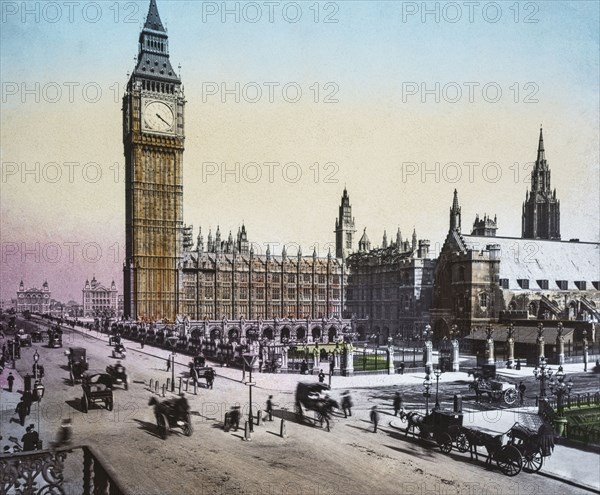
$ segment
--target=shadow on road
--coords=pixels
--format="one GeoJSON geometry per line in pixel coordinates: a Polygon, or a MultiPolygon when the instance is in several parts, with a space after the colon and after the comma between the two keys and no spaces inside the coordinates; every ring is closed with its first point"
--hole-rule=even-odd
{"type": "Polygon", "coordinates": [[[65,403],[72,408],[79,412],[83,412],[83,410],[81,406],[81,400],[79,399],[69,399],[71,400],[66,400],[65,403]]]}
{"type": "Polygon", "coordinates": [[[161,439],[160,435],[157,432],[157,426],[153,423],[152,423],[135,418],[132,419],[139,424],[138,428],[141,430],[154,437],[157,438],[161,439]]]}

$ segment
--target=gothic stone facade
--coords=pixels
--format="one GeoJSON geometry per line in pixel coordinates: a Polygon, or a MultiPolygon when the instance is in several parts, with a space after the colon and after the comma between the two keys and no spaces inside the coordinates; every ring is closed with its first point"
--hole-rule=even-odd
{"type": "Polygon", "coordinates": [[[315,319],[340,317],[342,313],[342,268],[339,260],[332,257],[320,258],[315,253],[309,257],[303,257],[300,252],[297,256],[287,256],[285,248],[281,256],[271,255],[268,250],[265,255],[257,255],[252,248],[246,252],[236,249],[204,251],[198,250],[187,254],[182,268],[183,290],[182,311],[192,320],[207,319],[212,320],[225,318],[234,319],[310,318],[315,319]]]}
{"type": "Polygon", "coordinates": [[[585,242],[567,242],[555,240],[527,239],[495,236],[496,228],[495,222],[487,226],[489,235],[481,235],[480,222],[476,221],[471,236],[460,232],[460,210],[456,190],[451,212],[451,226],[438,260],[435,275],[434,302],[432,312],[434,331],[437,337],[445,336],[454,323],[462,334],[468,334],[475,327],[480,327],[500,318],[504,320],[526,318],[544,320],[576,320],[599,321],[600,296],[598,275],[600,271],[600,244],[585,242]]]}
{"type": "Polygon", "coordinates": [[[357,318],[356,327],[359,339],[363,340],[370,335],[375,335],[380,343],[384,343],[388,337],[412,338],[415,334],[420,333],[429,321],[429,312],[432,300],[433,277],[436,261],[429,256],[429,240],[420,240],[417,247],[416,232],[411,243],[402,240],[399,232],[396,242],[388,246],[384,236],[383,248],[368,250],[370,243],[365,232],[359,243],[359,252],[350,255],[347,260],[349,272],[346,297],[347,301],[345,315],[357,318]]]}

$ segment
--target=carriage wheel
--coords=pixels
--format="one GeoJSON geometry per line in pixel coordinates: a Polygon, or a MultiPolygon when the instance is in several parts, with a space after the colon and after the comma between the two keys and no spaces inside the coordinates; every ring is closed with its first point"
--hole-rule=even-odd
{"type": "Polygon", "coordinates": [[[159,414],[157,418],[157,424],[159,436],[164,440],[167,438],[169,428],[168,424],[168,420],[164,414],[159,414]]]}
{"type": "Polygon", "coordinates": [[[534,452],[528,454],[524,456],[523,469],[525,472],[532,473],[538,472],[541,468],[543,463],[543,458],[539,449],[534,452]]]}
{"type": "Polygon", "coordinates": [[[464,433],[460,433],[456,438],[456,446],[459,452],[463,453],[468,451],[469,449],[469,442],[465,434],[464,433]]]}
{"type": "Polygon", "coordinates": [[[74,386],[75,384],[75,380],[74,375],[72,370],[70,370],[70,375],[71,385],[74,386]]]}
{"type": "Polygon", "coordinates": [[[187,414],[184,421],[185,421],[185,425],[182,426],[183,433],[187,436],[191,436],[193,432],[193,427],[191,421],[191,415],[187,414]]]}
{"type": "Polygon", "coordinates": [[[514,404],[516,402],[517,398],[517,393],[516,389],[512,388],[504,391],[503,398],[505,404],[510,405],[514,404]]]}
{"type": "Polygon", "coordinates": [[[124,381],[124,390],[128,390],[128,377],[126,377],[124,381]]]}
{"type": "Polygon", "coordinates": [[[81,400],[81,404],[82,410],[84,413],[87,413],[89,408],[88,404],[87,397],[84,395],[81,400]]]}
{"type": "Polygon", "coordinates": [[[523,460],[521,454],[517,448],[511,445],[505,445],[496,452],[495,459],[498,466],[502,473],[510,477],[515,476],[520,472],[523,466],[523,460]]]}
{"type": "Polygon", "coordinates": [[[436,441],[442,453],[447,454],[451,452],[452,448],[452,439],[450,435],[446,432],[441,432],[436,435],[436,441]]]}
{"type": "Polygon", "coordinates": [[[112,396],[111,398],[107,399],[105,403],[106,408],[108,411],[112,411],[114,406],[113,400],[112,396]]]}

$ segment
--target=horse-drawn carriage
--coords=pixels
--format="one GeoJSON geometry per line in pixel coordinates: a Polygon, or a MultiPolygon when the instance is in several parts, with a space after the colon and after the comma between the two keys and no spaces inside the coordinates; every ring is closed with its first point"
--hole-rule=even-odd
{"type": "Polygon", "coordinates": [[[86,348],[74,347],[65,352],[68,358],[68,362],[71,384],[74,385],[82,380],[84,372],[88,370],[89,366],[86,355],[86,348]]]}
{"type": "Polygon", "coordinates": [[[442,452],[447,453],[451,452],[454,445],[459,452],[465,452],[469,449],[466,437],[462,431],[463,417],[463,413],[458,413],[434,409],[427,415],[414,411],[409,412],[401,411],[400,416],[400,420],[407,423],[405,430],[405,437],[409,432],[417,436],[416,429],[421,438],[434,440],[442,452]]]}
{"type": "Polygon", "coordinates": [[[20,347],[31,347],[32,345],[32,336],[29,334],[25,333],[23,329],[20,329],[16,337],[17,342],[20,347]]]}
{"type": "Polygon", "coordinates": [[[94,404],[103,403],[107,410],[112,411],[114,406],[113,391],[113,382],[112,378],[109,374],[100,372],[88,372],[83,373],[82,382],[83,395],[81,401],[81,408],[84,413],[88,412],[90,405],[94,404]]]}
{"type": "Polygon", "coordinates": [[[43,338],[41,330],[38,328],[37,328],[32,332],[31,336],[32,342],[38,343],[42,342],[43,338]]]}
{"type": "Polygon", "coordinates": [[[473,374],[474,380],[469,384],[469,388],[475,391],[478,401],[481,394],[487,394],[491,401],[502,401],[507,405],[512,405],[517,401],[518,395],[517,389],[515,385],[499,380],[496,371],[496,365],[485,365],[480,369],[476,369],[469,371],[469,375],[473,374]]]}
{"type": "Polygon", "coordinates": [[[111,376],[113,385],[118,385],[123,386],[125,390],[128,390],[128,386],[129,382],[125,367],[119,362],[114,365],[110,365],[106,367],[106,373],[111,376]]]}
{"type": "Polygon", "coordinates": [[[51,328],[47,330],[48,336],[48,348],[62,348],[62,330],[59,325],[54,328],[51,328]]]}
{"type": "Polygon", "coordinates": [[[125,346],[121,343],[116,343],[112,351],[112,357],[116,359],[125,359],[126,355],[126,351],[125,346]]]}
{"type": "Polygon", "coordinates": [[[320,423],[321,427],[325,421],[328,432],[330,427],[329,421],[334,409],[339,409],[338,403],[327,394],[331,387],[323,383],[305,382],[300,382],[297,386],[295,398],[296,406],[296,413],[302,418],[304,418],[303,406],[308,411],[315,411],[315,421],[320,423]]]}
{"type": "Polygon", "coordinates": [[[206,361],[204,357],[200,355],[194,357],[194,361],[189,363],[190,373],[190,377],[193,381],[197,383],[201,379],[207,380],[206,381],[207,388],[212,388],[214,380],[216,373],[213,367],[206,367],[206,361]]]}
{"type": "Polygon", "coordinates": [[[193,428],[191,421],[191,417],[187,400],[183,397],[175,399],[170,399],[160,402],[154,397],[150,397],[149,405],[154,406],[154,413],[157,423],[158,432],[162,439],[166,439],[173,428],[181,428],[185,436],[192,436],[193,428]]]}

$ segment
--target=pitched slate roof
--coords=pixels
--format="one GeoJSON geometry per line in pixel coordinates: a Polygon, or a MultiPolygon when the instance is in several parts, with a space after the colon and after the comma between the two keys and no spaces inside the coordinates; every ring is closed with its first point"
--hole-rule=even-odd
{"type": "Polygon", "coordinates": [[[464,250],[480,251],[486,250],[487,246],[495,244],[499,245],[500,271],[499,278],[504,279],[509,279],[509,289],[520,289],[517,279],[529,279],[529,290],[541,290],[537,280],[548,280],[548,290],[559,290],[556,281],[568,281],[568,290],[576,290],[575,281],[585,281],[587,291],[595,288],[592,283],[600,281],[600,244],[588,242],[574,242],[503,237],[494,237],[463,235],[457,235],[458,245],[464,250]]]}

